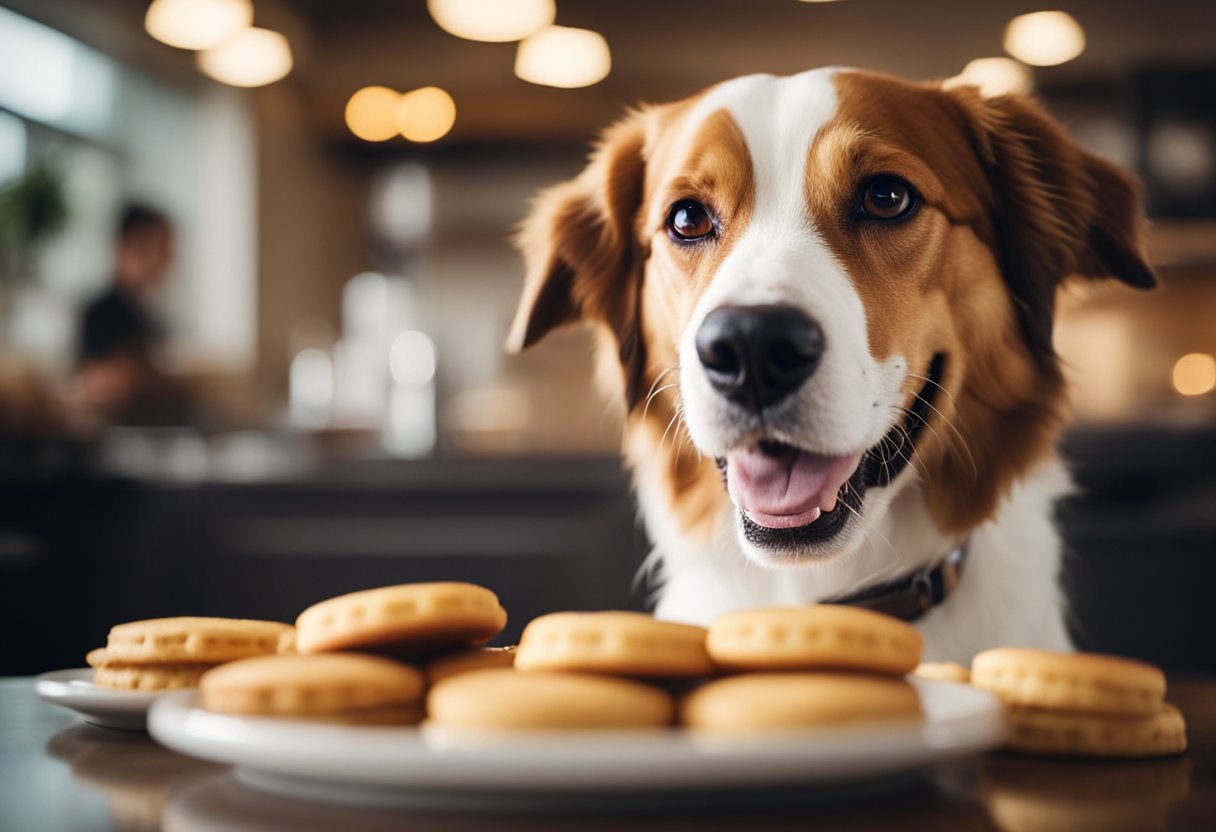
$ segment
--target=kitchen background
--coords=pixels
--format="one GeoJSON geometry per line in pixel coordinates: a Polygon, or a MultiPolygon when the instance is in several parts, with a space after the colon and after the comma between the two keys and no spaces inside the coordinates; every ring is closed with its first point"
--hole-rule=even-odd
{"type": "Polygon", "coordinates": [[[846,63],[921,79],[948,78],[1037,94],[1078,140],[1143,177],[1153,226],[1150,248],[1165,287],[1148,295],[1110,285],[1064,290],[1056,342],[1073,378],[1075,425],[1063,443],[1082,490],[1061,512],[1072,552],[1066,572],[1082,646],[1146,657],[1173,669],[1216,669],[1216,607],[1205,594],[1216,574],[1216,4],[1174,0],[1063,3],[948,0],[702,0],[698,3],[568,0],[8,0],[0,3],[0,676],[77,665],[115,621],[182,613],[286,618],[328,594],[385,583],[446,577],[481,581],[497,590],[514,616],[507,639],[531,616],[557,608],[643,606],[646,588],[632,579],[646,551],[616,454],[620,414],[588,386],[590,337],[568,331],[517,357],[501,349],[521,283],[520,260],[508,241],[536,189],[575,175],[596,132],[635,102],[672,100],[734,75],[846,63]],[[137,407],[81,357],[81,312],[113,279],[118,215],[133,200],[165,214],[171,245],[163,284],[149,295],[160,336],[148,372],[175,407],[137,407]]]}

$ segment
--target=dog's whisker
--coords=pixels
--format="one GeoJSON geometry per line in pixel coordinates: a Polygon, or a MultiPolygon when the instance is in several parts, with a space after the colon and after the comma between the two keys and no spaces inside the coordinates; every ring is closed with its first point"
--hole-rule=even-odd
{"type": "Polygon", "coordinates": [[[850,511],[857,519],[866,533],[875,535],[885,543],[891,550],[893,554],[898,555],[898,552],[888,538],[884,535],[866,518],[859,512],[843,500],[838,500],[838,505],[850,511]]]}
{"type": "MultiPolygon", "coordinates": [[[[929,401],[918,393],[913,396],[940,417],[943,423],[953,431],[967,456],[967,460],[972,470],[973,479],[978,479],[979,474],[978,467],[972,454],[970,447],[961,431],[938,409],[929,401]]],[[[927,419],[923,421],[925,425],[932,428],[927,419]]],[[[951,444],[942,442],[948,446],[951,444]]]]}
{"type": "Polygon", "coordinates": [[[669,366],[657,375],[652,384],[647,394],[641,419],[645,419],[652,401],[658,395],[664,390],[674,386],[678,386],[679,381],[661,388],[659,386],[663,379],[671,372],[679,367],[678,363],[669,366]]]}

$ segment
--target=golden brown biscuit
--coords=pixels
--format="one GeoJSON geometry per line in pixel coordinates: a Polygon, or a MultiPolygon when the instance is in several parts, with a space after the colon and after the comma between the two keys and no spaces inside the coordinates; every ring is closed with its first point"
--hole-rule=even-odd
{"type": "Polygon", "coordinates": [[[87,653],[86,660],[93,669],[93,684],[98,687],[121,690],[144,691],[176,690],[196,687],[203,673],[215,667],[217,663],[154,663],[148,664],[115,660],[106,648],[97,648],[87,653]]]}
{"type": "Polygon", "coordinates": [[[203,704],[208,710],[233,714],[370,722],[412,722],[419,717],[423,686],[422,674],[416,669],[384,657],[349,653],[317,655],[283,655],[259,657],[225,664],[203,675],[200,686],[203,704]]]}
{"type": "Polygon", "coordinates": [[[255,656],[276,653],[282,641],[288,638],[292,628],[287,624],[269,621],[200,617],[174,617],[131,622],[117,625],[111,629],[106,648],[106,661],[146,664],[167,663],[217,663],[255,656]]]}
{"type": "Polygon", "coordinates": [[[93,671],[93,684],[101,688],[144,691],[178,690],[198,687],[202,675],[218,665],[207,663],[149,664],[111,664],[96,666],[93,671]]]}
{"type": "Polygon", "coordinates": [[[910,672],[920,661],[923,644],[922,636],[910,624],[883,614],[850,606],[822,605],[747,610],[724,615],[711,625],[706,646],[717,667],[730,671],[857,670],[900,675],[910,672]]]}
{"type": "Polygon", "coordinates": [[[567,612],[545,615],[531,621],[522,634],[515,661],[516,669],[522,671],[542,670],[596,673],[653,678],[696,678],[709,675],[713,668],[705,647],[705,628],[658,620],[648,614],[620,611],[599,612],[567,612]]]}
{"type": "Polygon", "coordinates": [[[1160,710],[1166,687],[1165,677],[1161,670],[1146,663],[1113,656],[1079,653],[1071,654],[1026,648],[1004,647],[983,651],[972,661],[971,684],[994,693],[1011,706],[1124,716],[1155,716],[1160,710]]]}
{"type": "Polygon", "coordinates": [[[301,655],[344,650],[373,650],[377,652],[416,654],[443,648],[481,643],[499,633],[506,624],[507,614],[492,591],[472,584],[451,582],[396,585],[352,593],[325,600],[306,609],[297,619],[296,649],[301,655]]]}
{"type": "Polygon", "coordinates": [[[970,673],[968,669],[959,664],[952,662],[929,662],[920,664],[912,671],[912,675],[921,678],[940,681],[947,681],[968,684],[970,680],[970,673]]]}
{"type": "Polygon", "coordinates": [[[1187,746],[1184,718],[1173,705],[1163,704],[1155,714],[1147,717],[1131,717],[1089,713],[1065,712],[1027,708],[1011,708],[1008,712],[1007,748],[1021,752],[1057,756],[1115,757],[1145,757],[1169,755],[1184,752],[1187,746]]]}
{"type": "Polygon", "coordinates": [[[696,730],[728,734],[766,732],[867,722],[906,722],[919,720],[922,714],[916,689],[904,680],[873,674],[803,672],[745,674],[719,679],[705,684],[684,697],[680,705],[680,723],[696,730]]]}
{"type": "Polygon", "coordinates": [[[449,677],[476,670],[495,668],[513,668],[516,646],[494,648],[469,648],[442,655],[427,663],[424,669],[428,685],[432,686],[449,677]]]}
{"type": "Polygon", "coordinates": [[[640,682],[597,675],[537,671],[524,673],[506,668],[474,671],[447,678],[436,685],[426,698],[429,723],[449,728],[483,731],[652,728],[671,724],[675,705],[670,696],[659,688],[640,682]]]}

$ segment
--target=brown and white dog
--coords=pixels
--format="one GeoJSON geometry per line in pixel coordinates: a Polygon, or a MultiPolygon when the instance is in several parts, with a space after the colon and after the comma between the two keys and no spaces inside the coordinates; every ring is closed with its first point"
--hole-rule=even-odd
{"type": "Polygon", "coordinates": [[[1145,258],[1138,186],[1127,174],[1078,147],[1032,103],[1019,97],[982,98],[974,88],[912,83],[858,70],[824,68],[789,77],[747,76],[721,84],[685,101],[639,109],[608,130],[581,176],[543,192],[519,237],[528,272],[509,347],[522,350],[558,326],[582,320],[600,324],[600,363],[620,385],[627,407],[624,446],[658,564],[658,616],[701,624],[740,608],[888,595],[916,599],[927,659],[965,661],[987,645],[1010,644],[1070,649],[1058,580],[1061,546],[1052,521],[1053,504],[1070,486],[1052,448],[1061,422],[1065,386],[1052,342],[1054,297],[1066,276],[1112,277],[1142,289],[1156,284],[1145,258]],[[955,585],[960,550],[967,563],[955,585]]]}

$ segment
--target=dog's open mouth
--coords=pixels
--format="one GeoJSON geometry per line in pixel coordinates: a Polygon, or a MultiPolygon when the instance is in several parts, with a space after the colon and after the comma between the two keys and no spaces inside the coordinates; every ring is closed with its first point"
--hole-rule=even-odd
{"type": "Polygon", "coordinates": [[[737,449],[717,461],[724,470],[728,491],[741,512],[744,535],[751,544],[770,549],[802,549],[825,542],[842,531],[852,516],[859,516],[868,487],[889,485],[910,462],[918,438],[925,426],[943,375],[945,356],[939,353],[931,360],[926,380],[902,419],[876,445],[863,452],[838,457],[819,455],[778,441],[762,441],[750,447],[737,449]]]}

